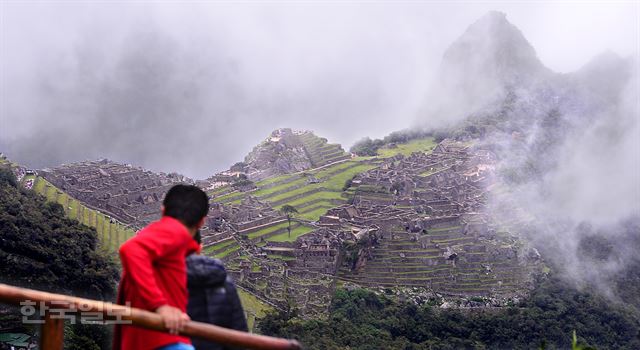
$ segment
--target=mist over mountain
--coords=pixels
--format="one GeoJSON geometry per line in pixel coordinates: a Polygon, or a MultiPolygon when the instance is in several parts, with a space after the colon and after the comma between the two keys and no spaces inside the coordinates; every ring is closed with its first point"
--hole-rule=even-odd
{"type": "MultiPolygon", "coordinates": [[[[515,348],[551,340],[550,347],[561,347],[575,330],[598,347],[637,348],[640,293],[640,62],[637,51],[609,50],[599,44],[596,55],[577,54],[571,69],[559,69],[548,57],[550,49],[572,44],[546,32],[553,19],[521,11],[483,11],[431,13],[426,5],[346,7],[188,5],[175,14],[173,5],[140,4],[130,7],[72,7],[58,13],[87,15],[79,24],[60,21],[61,44],[42,44],[52,38],[34,24],[36,55],[25,55],[14,36],[2,34],[13,50],[0,53],[0,152],[0,166],[13,186],[33,197],[32,189],[58,204],[55,213],[96,227],[100,241],[114,251],[139,228],[158,217],[163,193],[176,182],[192,182],[207,192],[212,206],[201,232],[205,255],[222,259],[230,275],[254,301],[248,304],[255,319],[263,301],[281,311],[263,318],[262,331],[285,337],[303,335],[319,349],[347,346],[357,348],[464,347],[515,348]],[[52,167],[89,158],[102,160],[52,167]],[[347,153],[349,142],[362,140],[347,153]],[[122,27],[112,26],[122,15],[122,27]]],[[[579,24],[570,16],[560,16],[561,25],[579,24]]],[[[21,28],[21,12],[8,27],[21,28]]],[[[595,26],[588,39],[606,30],[595,26]]]]}
{"type": "Polygon", "coordinates": [[[524,86],[531,86],[547,79],[553,73],[539,61],[534,49],[518,28],[509,22],[503,12],[491,11],[469,26],[466,30],[444,53],[435,82],[427,95],[424,115],[426,116],[424,123],[451,124],[461,120],[469,114],[503,99],[508,90],[524,86]]]}
{"type": "Polygon", "coordinates": [[[504,14],[491,11],[469,27],[444,55],[438,82],[430,96],[434,104],[425,110],[425,121],[442,117],[440,126],[459,139],[480,138],[486,146],[494,150],[500,159],[499,170],[507,192],[498,194],[494,199],[494,215],[507,221],[519,217],[527,222],[526,237],[544,251],[549,259],[567,271],[566,277],[580,284],[593,284],[612,297],[616,294],[615,277],[637,267],[638,259],[623,247],[635,247],[640,237],[637,227],[640,217],[640,111],[638,107],[637,57],[623,58],[611,52],[603,52],[574,73],[562,74],[552,72],[537,59],[536,52],[517,28],[508,22],[504,14]],[[598,264],[582,254],[584,244],[594,237],[620,248],[601,258],[598,264]]]}
{"type": "MultiPolygon", "coordinates": [[[[625,5],[594,9],[582,7],[538,7],[528,4],[498,6],[521,30],[515,29],[496,13],[484,16],[494,5],[407,3],[358,6],[352,4],[272,5],[227,5],[215,3],[194,3],[182,6],[167,3],[105,4],[100,3],[72,4],[2,2],[0,109],[0,148],[13,159],[35,168],[104,157],[158,171],[182,173],[201,180],[239,160],[274,129],[288,127],[300,130],[311,130],[348,149],[351,143],[366,136],[382,137],[419,119],[429,127],[444,123],[456,113],[434,113],[426,119],[419,106],[432,106],[448,96],[425,97],[428,86],[440,72],[439,64],[445,51],[472,22],[486,34],[503,33],[499,41],[508,44],[501,54],[485,55],[492,42],[486,39],[476,46],[478,65],[496,59],[512,68],[487,72],[501,79],[522,67],[537,71],[542,70],[529,46],[535,46],[542,61],[560,72],[575,71],[593,54],[610,47],[624,57],[635,49],[632,12],[625,5]],[[600,28],[596,34],[584,30],[594,26],[600,28]],[[522,45],[524,34],[530,43],[522,45]],[[572,25],[560,23],[570,18],[572,25]]],[[[448,51],[451,57],[468,54],[461,46],[473,36],[469,33],[448,51]]],[[[482,101],[481,88],[468,94],[482,101]]],[[[467,106],[455,100],[448,107],[467,106]]]]}

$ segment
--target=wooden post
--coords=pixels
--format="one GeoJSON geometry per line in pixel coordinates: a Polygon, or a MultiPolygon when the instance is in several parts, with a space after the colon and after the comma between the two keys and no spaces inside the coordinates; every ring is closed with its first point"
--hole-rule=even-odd
{"type": "Polygon", "coordinates": [[[44,318],[44,323],[41,328],[40,350],[63,350],[64,330],[64,318],[52,318],[50,312],[46,310],[44,318]]]}

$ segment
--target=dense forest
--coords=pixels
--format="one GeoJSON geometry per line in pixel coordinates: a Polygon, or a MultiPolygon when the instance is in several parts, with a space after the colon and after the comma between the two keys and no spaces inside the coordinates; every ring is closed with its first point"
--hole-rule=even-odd
{"type": "Polygon", "coordinates": [[[496,309],[466,311],[447,309],[426,305],[420,306],[362,289],[337,291],[331,306],[328,320],[302,320],[296,317],[294,312],[282,312],[269,314],[260,323],[261,331],[268,335],[298,338],[310,349],[355,349],[364,350],[387,349],[571,349],[573,330],[577,332],[579,343],[585,347],[590,346],[600,349],[640,349],[640,324],[634,311],[622,305],[615,305],[610,301],[587,291],[577,291],[556,276],[545,276],[539,281],[529,298],[511,307],[496,309]]]}
{"type": "MultiPolygon", "coordinates": [[[[0,166],[0,282],[15,285],[97,299],[113,300],[118,276],[118,269],[112,258],[100,251],[96,230],[65,217],[63,208],[58,204],[47,203],[43,197],[30,190],[25,190],[19,186],[13,173],[9,168],[0,166]]],[[[94,349],[107,348],[110,338],[106,327],[98,325],[69,325],[67,326],[65,349],[94,349]]],[[[2,328],[32,334],[33,329],[25,328],[13,312],[0,317],[2,328]]]]}

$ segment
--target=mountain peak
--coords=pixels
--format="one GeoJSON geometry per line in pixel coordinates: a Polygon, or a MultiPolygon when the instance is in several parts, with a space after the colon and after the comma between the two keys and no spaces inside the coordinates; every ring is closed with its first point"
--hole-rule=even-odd
{"type": "Polygon", "coordinates": [[[585,72],[586,71],[600,70],[607,69],[611,67],[621,66],[625,64],[625,60],[618,54],[611,50],[605,50],[592,58],[588,63],[581,67],[579,71],[585,72]]]}
{"type": "Polygon", "coordinates": [[[548,79],[552,74],[539,60],[533,47],[518,28],[507,20],[506,14],[498,11],[490,11],[471,24],[458,39],[454,41],[444,53],[437,79],[428,99],[432,101],[425,111],[434,118],[444,118],[449,121],[453,118],[463,118],[471,113],[503,100],[509,91],[513,91],[523,88],[530,88],[548,79]]]}
{"type": "Polygon", "coordinates": [[[486,22],[494,24],[510,24],[508,20],[506,18],[506,14],[500,11],[497,11],[493,10],[488,12],[477,20],[476,23],[481,22],[486,22]]]}
{"type": "Polygon", "coordinates": [[[269,177],[295,173],[348,160],[350,157],[339,144],[330,144],[326,138],[319,137],[309,130],[295,130],[288,128],[281,128],[275,130],[264,140],[256,146],[242,161],[235,164],[228,170],[217,174],[199,183],[201,187],[209,189],[232,182],[236,179],[241,177],[254,181],[259,181],[269,177]]]}
{"type": "Polygon", "coordinates": [[[468,27],[466,31],[445,52],[443,60],[443,67],[473,75],[480,74],[485,78],[497,79],[501,82],[511,84],[538,75],[547,70],[539,60],[533,47],[526,39],[520,30],[506,19],[506,14],[496,11],[490,11],[468,27]]]}

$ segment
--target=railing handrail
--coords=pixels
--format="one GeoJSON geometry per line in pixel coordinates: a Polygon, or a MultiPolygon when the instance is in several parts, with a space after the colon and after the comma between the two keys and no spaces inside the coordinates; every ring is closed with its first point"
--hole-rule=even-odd
{"type": "MultiPolygon", "coordinates": [[[[54,304],[56,310],[65,310],[73,312],[80,310],[84,312],[101,313],[105,320],[118,320],[131,321],[131,325],[163,332],[168,332],[160,315],[156,313],[126,306],[100,301],[16,287],[0,283],[0,302],[16,305],[26,301],[39,303],[54,304]]],[[[180,333],[185,336],[202,338],[220,344],[251,349],[274,350],[291,350],[302,349],[301,345],[295,340],[285,339],[253,334],[234,330],[195,321],[188,321],[180,333]]]]}

